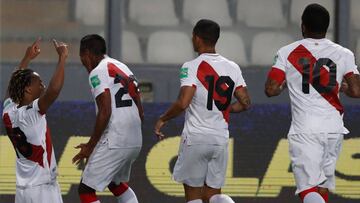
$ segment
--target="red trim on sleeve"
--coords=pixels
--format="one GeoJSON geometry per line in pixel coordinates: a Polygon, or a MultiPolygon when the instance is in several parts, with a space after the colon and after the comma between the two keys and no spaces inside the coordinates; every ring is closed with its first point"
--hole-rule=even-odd
{"type": "Polygon", "coordinates": [[[194,84],[193,83],[192,87],[196,88],[198,87],[194,84]]]}
{"type": "Polygon", "coordinates": [[[272,68],[268,74],[268,78],[274,80],[278,82],[278,84],[282,84],[285,80],[285,72],[275,67],[272,67],[272,68]]]}
{"type": "Polygon", "coordinates": [[[106,92],[109,92],[111,90],[109,88],[105,88],[104,91],[97,95],[96,98],[102,94],[106,92]]]}
{"type": "Polygon", "coordinates": [[[3,122],[6,128],[11,129],[12,129],[12,125],[11,120],[8,114],[9,113],[4,113],[3,118],[3,122]]]}
{"type": "Polygon", "coordinates": [[[346,78],[351,76],[355,73],[353,71],[349,72],[343,76],[346,78]]]}
{"type": "Polygon", "coordinates": [[[237,87],[236,86],[235,91],[236,91],[244,87],[241,85],[237,87]]]}

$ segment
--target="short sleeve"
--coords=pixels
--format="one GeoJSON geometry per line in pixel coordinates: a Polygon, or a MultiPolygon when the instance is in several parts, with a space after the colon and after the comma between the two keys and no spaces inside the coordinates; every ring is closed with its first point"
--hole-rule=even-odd
{"type": "Polygon", "coordinates": [[[345,69],[344,76],[355,74],[359,74],[359,72],[357,68],[357,65],[355,63],[355,58],[353,53],[351,52],[348,54],[347,54],[345,62],[346,66],[345,64],[345,69]]]}
{"type": "Polygon", "coordinates": [[[268,74],[268,78],[276,81],[280,84],[282,84],[285,79],[286,61],[286,60],[281,53],[280,50],[279,50],[275,56],[274,59],[273,65],[271,69],[268,74]]]}
{"type": "Polygon", "coordinates": [[[188,63],[184,63],[180,70],[180,74],[179,75],[180,79],[181,87],[186,86],[196,86],[196,72],[194,67],[190,66],[190,64],[188,63]]]}
{"type": "Polygon", "coordinates": [[[237,68],[239,75],[238,73],[237,80],[234,82],[236,82],[235,86],[237,90],[237,88],[245,87],[247,86],[245,81],[242,75],[242,72],[239,66],[236,64],[236,68],[237,68]]]}
{"type": "Polygon", "coordinates": [[[9,109],[15,105],[17,105],[11,100],[13,99],[7,98],[3,103],[3,113],[7,111],[9,110],[7,109],[9,109]]]}
{"type": "Polygon", "coordinates": [[[105,91],[107,89],[109,89],[109,82],[108,84],[109,78],[108,73],[99,68],[96,68],[90,73],[89,78],[89,83],[91,87],[91,91],[94,98],[95,98],[105,91]]]}
{"type": "Polygon", "coordinates": [[[283,53],[282,55],[280,49],[274,57],[273,66],[271,67],[276,68],[283,71],[284,73],[286,69],[286,63],[287,59],[284,58],[283,53]]]}

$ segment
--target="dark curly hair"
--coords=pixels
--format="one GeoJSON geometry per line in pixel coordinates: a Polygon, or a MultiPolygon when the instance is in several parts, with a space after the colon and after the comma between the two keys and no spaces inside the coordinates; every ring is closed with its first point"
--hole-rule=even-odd
{"type": "Polygon", "coordinates": [[[8,89],[8,93],[11,99],[16,103],[20,103],[22,100],[24,96],[25,91],[25,87],[29,86],[31,83],[32,79],[32,75],[34,71],[30,69],[20,69],[22,70],[17,70],[14,72],[13,73],[10,80],[8,89]]]}

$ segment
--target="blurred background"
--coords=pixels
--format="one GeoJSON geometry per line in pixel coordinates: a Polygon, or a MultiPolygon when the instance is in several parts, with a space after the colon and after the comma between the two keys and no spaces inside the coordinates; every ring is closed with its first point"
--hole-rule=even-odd
{"type": "MultiPolygon", "coordinates": [[[[79,59],[79,42],[84,35],[96,33],[106,38],[109,55],[127,64],[139,80],[145,107],[146,118],[144,128],[144,148],[135,166],[132,184],[139,196],[140,202],[183,202],[181,186],[171,181],[170,172],[174,163],[178,141],[169,143],[170,148],[162,148],[153,137],[152,130],[157,117],[176,99],[179,88],[179,69],[183,63],[196,57],[191,44],[192,27],[200,18],[209,18],[219,23],[221,27],[221,35],[216,48],[219,53],[240,65],[254,105],[251,110],[240,115],[232,116],[230,131],[233,138],[233,157],[227,180],[230,186],[224,191],[233,196],[237,202],[301,202],[293,195],[294,185],[287,155],[286,135],[290,122],[289,98],[286,92],[276,98],[267,98],[263,92],[265,80],[277,50],[286,44],[302,38],[300,26],[301,14],[308,3],[319,3],[329,10],[331,18],[327,37],[353,51],[359,63],[360,61],[360,0],[0,0],[1,13],[0,36],[0,97],[4,96],[11,73],[24,54],[26,48],[38,37],[42,38],[41,55],[31,63],[30,67],[39,73],[47,84],[55,68],[57,56],[50,41],[54,38],[70,44],[70,55],[68,59],[65,84],[57,103],[48,114],[49,125],[53,130],[55,150],[60,167],[60,180],[65,202],[77,202],[76,185],[80,179],[81,167],[77,168],[71,165],[70,159],[76,152],[71,148],[85,138],[91,131],[95,116],[88,80],[88,74],[79,59]],[[171,150],[170,154],[164,155],[161,150],[171,150]],[[165,165],[157,165],[158,161],[163,161],[165,165]]],[[[330,197],[338,203],[358,202],[360,197],[360,128],[358,124],[360,117],[359,101],[343,97],[342,100],[346,108],[345,121],[350,131],[337,173],[339,192],[330,197]]],[[[15,188],[14,165],[15,154],[6,136],[0,136],[0,202],[12,202],[15,188]]],[[[181,133],[183,117],[169,123],[166,131],[173,140],[181,133]]],[[[104,195],[103,200],[110,202],[115,201],[104,195]]],[[[1,127],[1,134],[6,134],[1,127]]]]}
{"type": "Polygon", "coordinates": [[[179,82],[177,78],[178,70],[182,63],[195,57],[192,47],[191,40],[192,28],[197,21],[202,18],[209,18],[218,22],[221,26],[221,35],[216,49],[219,53],[239,64],[243,71],[249,85],[253,99],[257,103],[280,102],[288,98],[282,97],[270,100],[266,99],[261,91],[266,73],[272,64],[274,55],[279,48],[295,40],[301,39],[300,21],[302,12],[306,5],[313,2],[318,2],[329,10],[331,17],[331,21],[327,37],[351,49],[356,55],[360,55],[360,39],[359,35],[360,27],[360,0],[354,0],[1,0],[1,30],[0,34],[1,84],[2,96],[8,80],[9,73],[22,57],[25,48],[40,35],[43,39],[41,55],[32,63],[32,68],[41,68],[41,73],[46,75],[54,69],[40,67],[52,67],[57,58],[50,42],[52,37],[69,43],[71,48],[68,67],[68,79],[60,100],[90,100],[91,96],[88,91],[85,71],[81,67],[79,56],[79,41],[85,34],[96,33],[102,35],[107,39],[109,55],[126,63],[132,68],[138,78],[142,82],[145,101],[154,102],[167,102],[176,99],[179,82]],[[78,79],[73,81],[72,76],[78,79]]]}

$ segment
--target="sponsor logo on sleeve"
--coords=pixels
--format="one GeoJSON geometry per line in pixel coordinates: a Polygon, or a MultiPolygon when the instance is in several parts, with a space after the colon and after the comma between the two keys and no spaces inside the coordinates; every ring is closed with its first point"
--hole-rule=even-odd
{"type": "Polygon", "coordinates": [[[186,67],[184,67],[180,69],[180,79],[187,78],[188,76],[188,68],[186,67]]]}
{"type": "Polygon", "coordinates": [[[92,87],[95,88],[99,85],[101,84],[101,82],[98,76],[99,75],[96,75],[90,78],[92,87]]]}
{"type": "Polygon", "coordinates": [[[12,100],[8,99],[4,102],[3,107],[4,108],[5,108],[12,102],[10,101],[12,100]]]}

